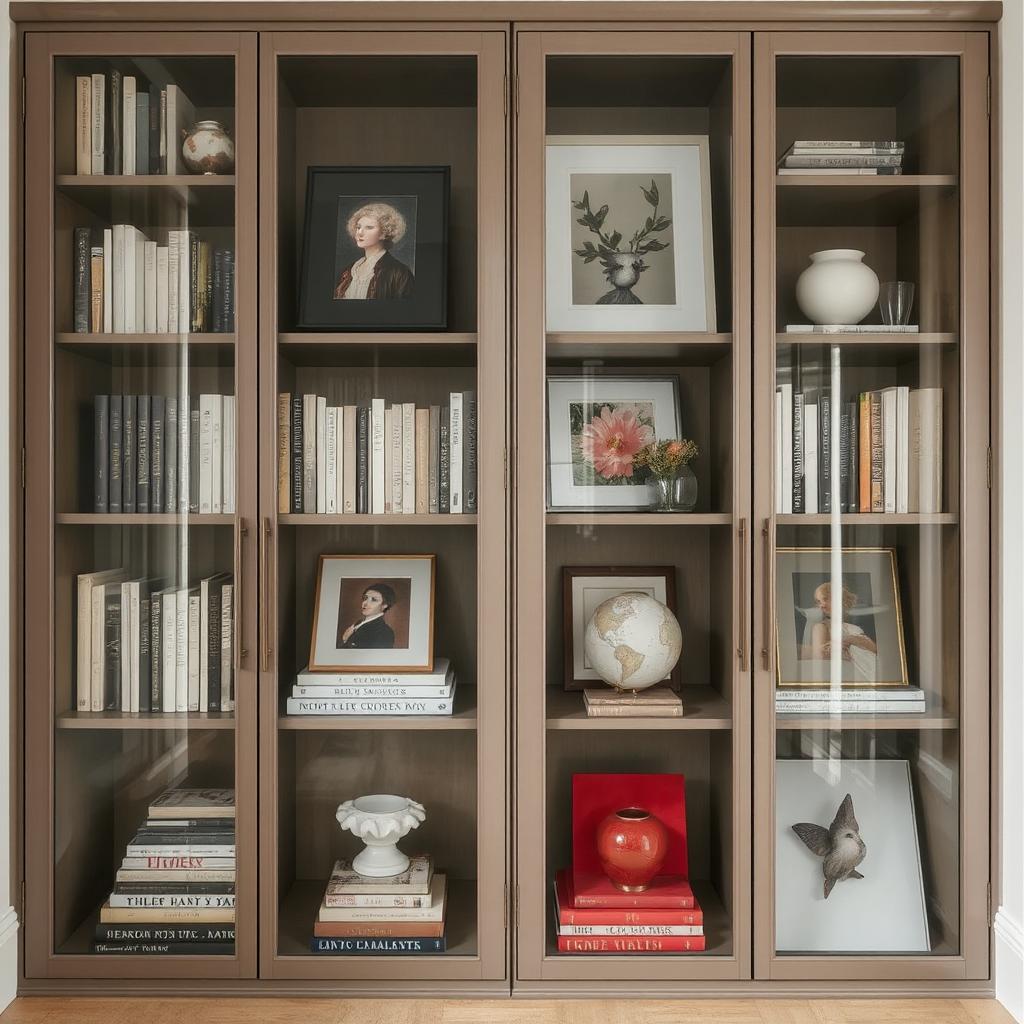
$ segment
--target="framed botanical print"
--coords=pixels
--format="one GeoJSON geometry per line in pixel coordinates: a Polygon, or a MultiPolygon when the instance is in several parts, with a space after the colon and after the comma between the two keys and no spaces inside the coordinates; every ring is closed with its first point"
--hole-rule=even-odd
{"type": "Polygon", "coordinates": [[[340,672],[386,671],[425,672],[433,669],[435,555],[421,555],[321,555],[319,560],[309,665],[309,671],[340,672]]]}
{"type": "Polygon", "coordinates": [[[831,548],[778,548],[777,553],[776,598],[777,683],[779,687],[897,687],[909,685],[895,550],[891,548],[842,548],[840,576],[833,577],[831,548]]]}
{"type": "Polygon", "coordinates": [[[310,330],[363,331],[446,330],[449,170],[448,166],[370,167],[316,167],[308,167],[301,280],[299,327],[310,330]]]}
{"type": "Polygon", "coordinates": [[[708,136],[629,136],[549,136],[546,141],[546,325],[549,332],[595,331],[612,332],[688,331],[713,333],[716,329],[708,136]]]}
{"type": "MultiPolygon", "coordinates": [[[[665,605],[676,615],[675,569],[671,566],[635,567],[565,566],[563,570],[563,600],[564,686],[566,690],[581,690],[602,680],[589,662],[584,648],[584,636],[587,625],[601,603],[628,591],[645,593],[665,605]]],[[[679,663],[663,682],[678,691],[680,683],[679,663]]]]}
{"type": "Polygon", "coordinates": [[[632,510],[648,508],[647,471],[633,464],[635,453],[655,440],[680,436],[679,380],[677,376],[601,376],[548,376],[547,384],[548,508],[555,511],[632,510]]]}

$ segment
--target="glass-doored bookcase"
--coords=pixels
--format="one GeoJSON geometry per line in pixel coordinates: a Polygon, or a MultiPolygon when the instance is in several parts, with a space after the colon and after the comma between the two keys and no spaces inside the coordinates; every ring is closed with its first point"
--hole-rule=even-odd
{"type": "Polygon", "coordinates": [[[104,33],[34,34],[27,40],[25,349],[26,421],[24,460],[27,501],[25,627],[26,652],[25,897],[33,916],[25,937],[25,974],[34,978],[242,978],[256,974],[256,414],[256,36],[243,33],[104,33]],[[234,912],[218,914],[219,936],[198,945],[179,940],[161,957],[124,944],[116,955],[97,950],[96,943],[119,946],[117,933],[105,926],[133,920],[108,904],[116,883],[125,893],[162,837],[146,828],[150,806],[166,789],[234,790],[208,841],[217,848],[221,882],[233,880],[234,912]],[[236,165],[207,174],[189,172],[181,156],[182,133],[199,120],[218,121],[236,143],[236,165]]]}
{"type": "Polygon", "coordinates": [[[454,31],[270,33],[261,42],[261,468],[260,472],[261,630],[261,976],[317,985],[407,983],[421,989],[461,982],[501,984],[507,976],[507,601],[509,562],[506,459],[506,33],[454,31]],[[353,858],[362,845],[335,820],[340,803],[366,794],[393,794],[422,803],[427,818],[402,846],[429,856],[448,880],[444,953],[428,955],[316,955],[310,950],[320,905],[336,860],[353,858]],[[314,623],[327,623],[329,602],[373,582],[365,577],[384,573],[395,649],[410,644],[418,621],[433,632],[435,659],[448,658],[456,676],[454,707],[447,715],[365,715],[299,714],[289,699],[310,659],[314,623]],[[458,394],[467,412],[475,394],[477,487],[474,506],[433,511],[426,490],[410,506],[410,476],[395,483],[392,439],[410,439],[408,413],[451,410],[458,394]],[[343,408],[343,477],[359,409],[367,409],[370,487],[365,506],[348,504],[349,477],[331,494],[331,469],[322,495],[293,493],[292,458],[281,476],[278,409],[314,408],[317,398],[326,410],[343,408]],[[360,254],[354,232],[365,205],[385,204],[391,236],[389,286],[381,277],[376,303],[355,303],[358,273],[347,270],[360,254]],[[436,579],[430,606],[410,591],[403,611],[401,558],[432,555],[436,579]],[[329,564],[373,566],[353,571],[362,581],[317,588],[321,556],[343,556],[329,564]],[[419,183],[439,168],[447,181],[447,208],[419,183]],[[391,431],[374,466],[373,420],[381,410],[391,431]],[[436,303],[410,319],[401,302],[436,303]],[[398,266],[403,263],[415,281],[405,299],[398,266]],[[355,178],[310,168],[355,168],[355,178]]]}
{"type": "Polygon", "coordinates": [[[911,38],[864,33],[763,34],[754,43],[755,275],[754,503],[756,528],[754,645],[755,963],[755,975],[767,979],[972,979],[988,977],[989,780],[989,489],[989,186],[986,34],[918,33],[911,38]],[[838,137],[853,150],[829,147],[838,137]],[[902,290],[903,311],[891,305],[902,290]]]}
{"type": "Polygon", "coordinates": [[[750,35],[741,32],[522,32],[518,35],[516,428],[517,544],[517,974],[523,989],[577,982],[589,991],[660,982],[717,983],[749,973],[749,631],[750,419],[749,415],[750,35]],[[705,949],[678,953],[560,952],[553,897],[556,877],[594,837],[573,829],[573,779],[596,773],[683,775],[689,877],[704,917],[705,949]],[[682,651],[677,678],[682,717],[588,717],[583,689],[599,687],[581,640],[591,597],[636,587],[662,597],[681,623],[682,651]],[[655,438],[694,441],[700,451],[690,463],[697,495],[675,495],[668,510],[658,505],[634,454],[655,438]]]}

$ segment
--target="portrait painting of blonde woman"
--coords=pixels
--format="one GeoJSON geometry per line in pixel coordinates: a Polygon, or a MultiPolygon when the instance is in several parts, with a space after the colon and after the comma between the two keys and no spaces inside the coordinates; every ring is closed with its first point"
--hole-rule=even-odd
{"type": "Polygon", "coordinates": [[[338,202],[338,236],[336,257],[337,277],[333,295],[334,299],[349,301],[411,298],[414,286],[416,196],[408,196],[383,199],[341,196],[338,202]]]}

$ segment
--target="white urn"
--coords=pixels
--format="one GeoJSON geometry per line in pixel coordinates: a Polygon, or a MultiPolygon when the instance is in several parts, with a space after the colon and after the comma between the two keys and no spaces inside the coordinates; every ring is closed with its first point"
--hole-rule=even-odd
{"type": "Polygon", "coordinates": [[[336,817],[341,829],[350,831],[365,843],[365,848],[353,859],[352,868],[360,874],[372,877],[387,877],[399,874],[409,867],[409,858],[397,848],[397,842],[426,819],[423,805],[405,797],[377,793],[346,801],[337,808],[336,817]]]}
{"type": "Polygon", "coordinates": [[[879,291],[879,281],[874,271],[862,262],[865,252],[853,249],[832,249],[812,253],[809,258],[812,264],[802,272],[796,283],[796,300],[803,314],[814,324],[857,324],[870,312],[877,302],[879,291]]]}

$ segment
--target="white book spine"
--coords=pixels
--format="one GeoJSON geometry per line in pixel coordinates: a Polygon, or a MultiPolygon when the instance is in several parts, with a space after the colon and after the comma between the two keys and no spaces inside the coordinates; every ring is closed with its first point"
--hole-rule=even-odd
{"type": "Polygon", "coordinates": [[[403,413],[402,436],[402,514],[415,514],[415,403],[403,403],[402,408],[403,413]]]}
{"type": "Polygon", "coordinates": [[[385,404],[383,398],[373,398],[371,402],[370,457],[371,513],[379,515],[385,513],[385,468],[384,464],[385,436],[385,404]]]}
{"type": "Polygon", "coordinates": [[[120,694],[119,709],[123,712],[130,712],[131,708],[131,595],[132,581],[121,582],[120,639],[120,657],[119,661],[120,677],[120,694]]]}
{"type": "Polygon", "coordinates": [[[136,80],[134,76],[124,76],[122,82],[122,173],[126,175],[133,175],[137,173],[135,165],[136,145],[136,80]]]}
{"type": "Polygon", "coordinates": [[[90,75],[76,76],[76,175],[90,175],[92,171],[92,131],[91,108],[92,83],[90,75]]]}
{"type": "Polygon", "coordinates": [[[169,333],[178,333],[178,293],[180,282],[180,270],[179,266],[180,254],[180,231],[171,229],[168,233],[168,255],[167,310],[168,325],[167,329],[169,333]]]}
{"type": "Polygon", "coordinates": [[[326,457],[326,397],[318,396],[316,400],[316,513],[325,514],[327,510],[326,497],[326,484],[327,480],[326,457]]]}
{"type": "Polygon", "coordinates": [[[76,707],[78,712],[91,712],[91,652],[92,630],[92,586],[87,575],[82,574],[77,580],[76,633],[77,660],[76,679],[76,707]]]}
{"type": "Polygon", "coordinates": [[[135,275],[134,279],[135,295],[135,323],[134,332],[139,333],[145,333],[145,325],[146,281],[145,272],[146,236],[137,228],[131,228],[135,236],[135,275]]]}
{"type": "Polygon", "coordinates": [[[209,590],[210,586],[209,579],[203,579],[200,584],[200,616],[199,631],[200,653],[199,678],[199,695],[198,700],[199,710],[206,711],[208,707],[209,663],[209,590]]]}
{"type": "Polygon", "coordinates": [[[177,313],[178,333],[185,334],[189,333],[191,329],[190,278],[191,242],[191,233],[187,231],[180,231],[178,237],[179,246],[178,261],[178,294],[177,313]]]}
{"type": "Polygon", "coordinates": [[[402,490],[403,484],[403,454],[404,409],[402,405],[397,404],[391,406],[392,418],[391,445],[392,487],[392,511],[398,515],[404,512],[404,502],[402,490]]]}
{"type": "Polygon", "coordinates": [[[191,459],[199,457],[199,452],[191,452],[191,404],[190,395],[186,391],[179,394],[178,411],[178,427],[179,433],[177,449],[178,459],[178,492],[179,512],[184,515],[189,512],[191,496],[190,491],[190,473],[191,459]]]}
{"type": "Polygon", "coordinates": [[[210,498],[210,509],[212,513],[220,513],[224,511],[223,506],[223,395],[211,395],[211,427],[210,450],[211,461],[210,474],[211,493],[210,498]]]}
{"type": "Polygon", "coordinates": [[[112,228],[112,247],[113,251],[112,268],[112,330],[116,333],[124,333],[126,329],[125,324],[125,264],[126,252],[125,237],[127,229],[127,225],[115,224],[112,228]]]}
{"type": "Polygon", "coordinates": [[[148,628],[149,624],[141,622],[141,585],[139,581],[134,581],[131,585],[129,605],[129,654],[131,666],[130,675],[129,712],[137,714],[140,710],[141,662],[141,628],[148,628]]]}
{"type": "Polygon", "coordinates": [[[313,394],[303,395],[303,512],[307,514],[316,513],[317,508],[316,481],[317,471],[316,467],[317,451],[317,396],[313,394]]]}
{"type": "Polygon", "coordinates": [[[200,608],[201,600],[199,594],[190,594],[188,600],[188,668],[187,709],[190,713],[199,711],[200,646],[200,608]]]}
{"type": "Polygon", "coordinates": [[[384,514],[390,514],[394,511],[393,496],[394,492],[393,469],[393,427],[394,411],[392,405],[385,408],[384,425],[384,514]]]}
{"type": "Polygon", "coordinates": [[[137,229],[130,225],[124,225],[123,289],[124,315],[124,325],[123,330],[127,333],[134,333],[136,329],[136,307],[137,293],[135,279],[137,260],[136,262],[137,229]]]}
{"type": "Polygon", "coordinates": [[[144,328],[146,333],[156,333],[158,312],[157,291],[157,253],[158,247],[156,242],[146,241],[144,245],[145,300],[144,307],[144,328]]]}
{"type": "Polygon", "coordinates": [[[234,703],[233,694],[233,625],[234,619],[233,598],[234,584],[225,584],[222,589],[221,604],[221,666],[220,711],[227,712],[233,710],[234,703]]]}
{"type": "Polygon", "coordinates": [[[236,422],[237,408],[235,396],[226,394],[223,398],[223,425],[222,512],[233,515],[236,510],[236,476],[237,426],[236,422]]]}
{"type": "Polygon", "coordinates": [[[155,332],[160,333],[168,333],[168,271],[169,267],[168,260],[168,246],[157,246],[156,255],[156,315],[155,332]]]}
{"type": "Polygon", "coordinates": [[[91,116],[92,130],[91,163],[92,173],[101,175],[105,173],[105,76],[101,73],[91,75],[91,116]]]}
{"type": "Polygon", "coordinates": [[[355,406],[347,404],[344,408],[344,452],[343,463],[344,481],[343,494],[345,514],[355,514],[357,461],[356,449],[357,433],[357,411],[355,406]]]}
{"type": "Polygon", "coordinates": [[[884,480],[883,488],[884,496],[884,512],[889,513],[896,513],[896,469],[897,453],[896,436],[897,430],[896,387],[882,389],[883,462],[884,480]]]}
{"type": "Polygon", "coordinates": [[[806,404],[804,408],[804,513],[809,514],[816,514],[818,510],[818,420],[819,406],[815,404],[806,404]]]}
{"type": "Polygon", "coordinates": [[[781,482],[782,488],[782,514],[791,514],[793,510],[793,437],[792,428],[793,418],[792,383],[780,385],[780,389],[782,397],[782,450],[783,454],[781,482]]]}
{"type": "Polygon", "coordinates": [[[337,513],[341,514],[344,510],[345,433],[344,406],[335,407],[336,430],[337,434],[336,441],[335,489],[335,506],[337,513]]]}
{"type": "Polygon", "coordinates": [[[103,289],[103,332],[112,333],[114,329],[113,324],[113,228],[105,228],[103,232],[104,262],[103,289]]]}
{"type": "Polygon", "coordinates": [[[937,388],[917,389],[909,395],[909,418],[910,422],[909,455],[910,466],[909,497],[909,511],[932,514],[942,512],[942,389],[937,388]]]}
{"type": "Polygon", "coordinates": [[[212,477],[213,461],[212,443],[213,437],[213,395],[200,395],[199,404],[200,421],[199,514],[208,514],[212,512],[213,489],[212,477]]]}
{"type": "Polygon", "coordinates": [[[101,584],[93,587],[91,597],[91,629],[92,633],[91,644],[90,680],[90,706],[92,712],[102,712],[104,708],[105,642],[105,586],[101,584]]]}
{"type": "Polygon", "coordinates": [[[325,469],[326,473],[325,488],[326,513],[332,515],[337,513],[337,443],[338,439],[337,422],[337,408],[332,406],[326,409],[326,436],[325,469]]]}
{"type": "Polygon", "coordinates": [[[174,711],[183,713],[188,710],[188,660],[189,590],[183,586],[175,593],[175,672],[173,677],[174,711]]]}
{"type": "Polygon", "coordinates": [[[897,387],[896,404],[897,422],[896,437],[896,513],[907,513],[909,508],[909,389],[906,385],[897,387]]]}
{"type": "Polygon", "coordinates": [[[451,392],[449,399],[450,418],[449,441],[450,468],[449,472],[450,494],[450,513],[460,515],[463,511],[462,465],[463,453],[463,397],[461,392],[451,392]]]}
{"type": "Polygon", "coordinates": [[[177,600],[176,591],[170,590],[161,594],[161,649],[160,656],[162,660],[162,706],[160,710],[165,713],[173,713],[175,709],[176,697],[177,663],[176,645],[177,621],[177,600]]]}
{"type": "Polygon", "coordinates": [[[782,473],[783,451],[782,428],[782,396],[781,391],[777,389],[775,393],[774,412],[774,464],[775,510],[776,514],[781,514],[783,510],[782,505],[782,473]]]}

